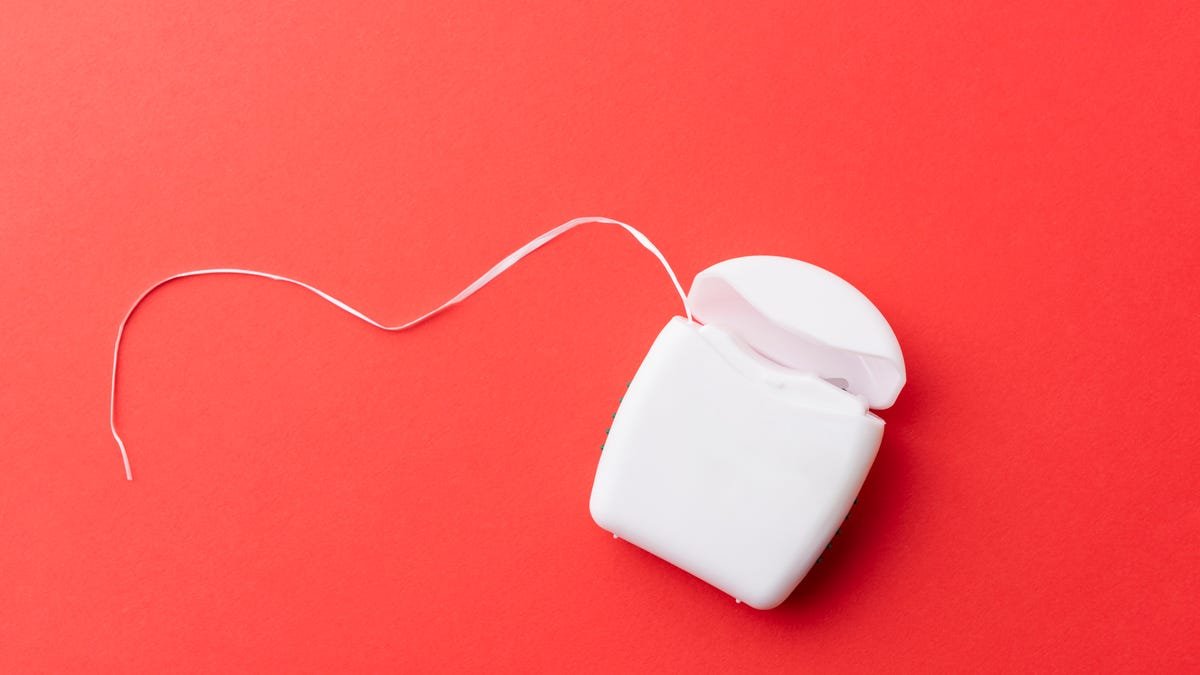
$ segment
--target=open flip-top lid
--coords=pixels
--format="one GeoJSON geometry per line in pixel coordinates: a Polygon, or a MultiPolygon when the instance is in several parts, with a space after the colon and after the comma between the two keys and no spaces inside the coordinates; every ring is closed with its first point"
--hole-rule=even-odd
{"type": "Polygon", "coordinates": [[[898,340],[882,314],[861,292],[839,277],[813,264],[778,256],[751,256],[728,260],[712,266],[697,275],[688,294],[688,304],[694,316],[703,323],[723,328],[769,359],[787,367],[816,374],[864,398],[872,409],[884,409],[893,405],[907,378],[898,340]]]}

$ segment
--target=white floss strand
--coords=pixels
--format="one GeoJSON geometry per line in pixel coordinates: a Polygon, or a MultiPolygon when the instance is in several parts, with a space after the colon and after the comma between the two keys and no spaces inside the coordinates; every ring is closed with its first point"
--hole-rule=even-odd
{"type": "Polygon", "coordinates": [[[229,268],[200,269],[178,273],[157,281],[138,296],[119,324],[114,347],[109,418],[111,433],[119,448],[127,480],[132,480],[130,462],[124,442],[117,430],[115,419],[118,363],[122,338],[129,319],[140,304],[153,292],[167,283],[184,278],[211,275],[239,275],[263,278],[299,286],[358,319],[385,331],[402,331],[417,325],[448,309],[469,297],[520,260],[554,239],[581,225],[594,223],[616,225],[628,232],[662,264],[681,299],[689,322],[692,318],[685,293],[668,261],[655,245],[642,233],[626,223],[603,217],[582,217],[570,220],[538,236],[497,263],[485,273],[445,303],[409,322],[393,326],[385,325],[324,291],[301,281],[275,274],[247,269],[229,268]]]}

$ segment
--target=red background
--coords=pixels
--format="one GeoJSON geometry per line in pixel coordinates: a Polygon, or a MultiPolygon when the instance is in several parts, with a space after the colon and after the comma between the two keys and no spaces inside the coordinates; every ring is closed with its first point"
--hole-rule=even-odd
{"type": "Polygon", "coordinates": [[[578,7],[552,2],[406,7],[385,3],[236,3],[4,3],[0,8],[0,339],[0,670],[295,671],[435,669],[650,671],[913,669],[1185,670],[1199,667],[1200,505],[1196,386],[1200,324],[1200,11],[1194,3],[941,2],[906,8],[843,2],[578,7]],[[586,506],[600,443],[626,383],[678,301],[654,259],[616,229],[590,226],[552,244],[459,308],[408,334],[378,333],[294,288],[246,278],[179,281],[151,297],[129,325],[119,409],[136,476],[127,484],[106,423],[111,340],[127,304],[152,281],[182,269],[230,264],[290,274],[323,287],[387,321],[403,321],[437,304],[526,239],[575,215],[617,216],[647,231],[685,280],[719,259],[765,252],[809,260],[847,277],[885,312],[903,345],[910,375],[859,503],[825,559],[781,609],[759,613],[596,528],[586,506]]]}

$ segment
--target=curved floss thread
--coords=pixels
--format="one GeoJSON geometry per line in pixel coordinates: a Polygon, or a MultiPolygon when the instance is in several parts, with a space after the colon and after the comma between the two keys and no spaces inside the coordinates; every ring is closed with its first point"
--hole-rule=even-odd
{"type": "Polygon", "coordinates": [[[117,376],[120,348],[126,325],[136,309],[153,291],[170,282],[189,277],[224,274],[257,277],[284,282],[303,288],[349,314],[379,329],[396,332],[414,327],[466,299],[517,262],[557,237],[578,226],[591,223],[616,225],[624,229],[657,258],[664,268],[681,299],[689,322],[692,318],[686,295],[673,270],[663,255],[645,235],[628,224],[604,217],[583,217],[570,220],[535,238],[500,261],[459,293],[438,307],[406,323],[390,326],[382,323],[320,289],[292,278],[260,271],[234,268],[217,268],[193,270],[175,274],[160,280],[148,287],[133,303],[118,326],[114,348],[109,417],[111,433],[120,451],[127,480],[133,480],[127,449],[115,425],[115,412],[117,385],[117,376]]]}

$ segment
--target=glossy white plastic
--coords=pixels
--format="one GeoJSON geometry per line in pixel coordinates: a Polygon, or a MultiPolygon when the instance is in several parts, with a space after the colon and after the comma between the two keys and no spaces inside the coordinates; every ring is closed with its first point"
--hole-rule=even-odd
{"type": "Polygon", "coordinates": [[[816,266],[787,258],[759,256],[724,261],[698,274],[687,297],[691,312],[703,325],[672,317],[651,347],[620,405],[599,463],[590,502],[591,514],[599,526],[698,576],[753,607],[767,609],[782,603],[809,570],[846,516],[873,461],[882,437],[883,421],[867,409],[890,407],[906,380],[902,354],[890,326],[874,306],[846,281],[816,266]]]}

